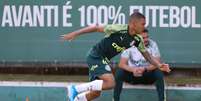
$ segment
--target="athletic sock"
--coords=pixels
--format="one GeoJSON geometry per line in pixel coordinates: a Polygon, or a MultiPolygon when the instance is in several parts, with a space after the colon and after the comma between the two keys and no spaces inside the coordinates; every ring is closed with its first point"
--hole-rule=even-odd
{"type": "Polygon", "coordinates": [[[87,83],[79,85],[76,85],[75,87],[78,93],[80,93],[88,91],[101,91],[102,90],[103,80],[94,80],[94,81],[87,83]]]}
{"type": "Polygon", "coordinates": [[[87,101],[87,100],[86,96],[87,92],[84,92],[80,94],[75,97],[74,101],[87,101]]]}

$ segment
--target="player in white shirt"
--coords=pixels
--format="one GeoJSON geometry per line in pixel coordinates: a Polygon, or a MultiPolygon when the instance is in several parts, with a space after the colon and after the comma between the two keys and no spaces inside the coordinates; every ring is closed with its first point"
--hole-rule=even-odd
{"type": "MultiPolygon", "coordinates": [[[[155,85],[157,89],[158,97],[159,101],[166,101],[165,91],[164,76],[162,70],[160,70],[156,67],[155,67],[148,62],[146,60],[142,55],[137,49],[136,47],[131,47],[123,52],[121,55],[120,64],[119,62],[119,67],[116,72],[115,75],[115,79],[116,85],[115,85],[113,97],[114,101],[119,101],[120,99],[120,94],[122,90],[123,81],[134,85],[135,84],[151,84],[155,83],[155,85]]],[[[141,34],[143,38],[145,46],[146,47],[148,52],[156,59],[159,61],[160,61],[160,53],[157,45],[156,42],[148,38],[148,30],[143,30],[145,31],[141,34]]]]}

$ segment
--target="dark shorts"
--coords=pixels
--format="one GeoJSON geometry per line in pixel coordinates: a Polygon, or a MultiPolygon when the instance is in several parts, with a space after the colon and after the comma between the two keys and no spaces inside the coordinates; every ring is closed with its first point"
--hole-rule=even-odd
{"type": "Polygon", "coordinates": [[[150,72],[144,72],[142,76],[140,77],[135,77],[134,78],[133,73],[126,71],[122,69],[118,68],[115,73],[115,80],[125,81],[126,82],[132,84],[153,84],[156,80],[161,78],[162,80],[163,78],[164,77],[162,72],[161,71],[157,69],[150,72]]]}
{"type": "Polygon", "coordinates": [[[100,78],[98,77],[100,76],[107,73],[111,73],[111,69],[109,65],[108,66],[108,61],[105,61],[107,60],[103,58],[103,57],[92,50],[91,50],[87,57],[87,63],[89,67],[89,80],[92,81],[100,78]]]}

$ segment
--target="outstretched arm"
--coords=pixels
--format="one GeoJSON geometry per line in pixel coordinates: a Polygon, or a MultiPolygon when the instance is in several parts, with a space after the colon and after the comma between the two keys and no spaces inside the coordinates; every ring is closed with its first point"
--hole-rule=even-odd
{"type": "Polygon", "coordinates": [[[145,68],[130,66],[128,64],[128,58],[122,57],[120,59],[120,63],[119,61],[118,67],[126,71],[133,73],[133,75],[137,77],[142,76],[142,74],[145,70],[145,68]]]}
{"type": "MultiPolygon", "coordinates": [[[[151,64],[150,64],[146,67],[148,71],[152,71],[156,69],[157,69],[157,67],[151,64]]],[[[154,57],[154,59],[161,63],[160,57],[154,57]]]]}
{"type": "Polygon", "coordinates": [[[144,56],[146,60],[150,62],[151,64],[155,66],[161,70],[166,72],[170,72],[172,70],[169,69],[169,65],[167,64],[162,64],[154,58],[146,51],[145,52],[141,52],[143,56],[144,56]]]}
{"type": "Polygon", "coordinates": [[[104,27],[103,26],[99,26],[93,25],[95,26],[89,26],[78,30],[67,34],[61,35],[61,37],[62,39],[71,41],[72,40],[76,37],[83,34],[94,32],[104,32],[104,27]]]}
{"type": "Polygon", "coordinates": [[[137,40],[139,40],[139,44],[137,46],[138,49],[147,61],[151,64],[163,71],[170,72],[169,65],[167,64],[162,63],[164,64],[162,64],[158,61],[151,55],[149,53],[146,49],[144,44],[142,36],[141,36],[137,34],[134,38],[137,40]]]}

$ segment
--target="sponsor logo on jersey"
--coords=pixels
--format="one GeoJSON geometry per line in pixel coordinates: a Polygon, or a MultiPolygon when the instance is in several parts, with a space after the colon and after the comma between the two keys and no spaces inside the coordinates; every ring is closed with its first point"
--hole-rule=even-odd
{"type": "Polygon", "coordinates": [[[125,50],[126,48],[125,47],[121,47],[115,43],[112,43],[113,48],[115,48],[117,52],[121,52],[125,50]]]}

